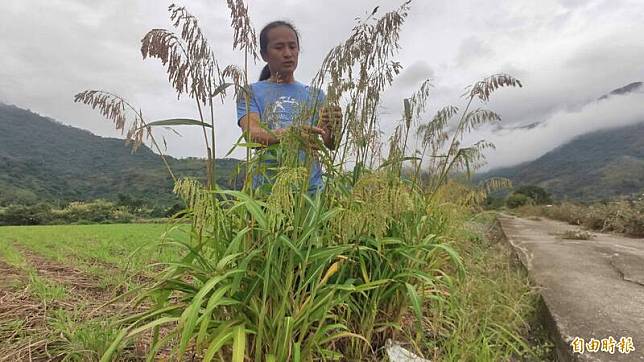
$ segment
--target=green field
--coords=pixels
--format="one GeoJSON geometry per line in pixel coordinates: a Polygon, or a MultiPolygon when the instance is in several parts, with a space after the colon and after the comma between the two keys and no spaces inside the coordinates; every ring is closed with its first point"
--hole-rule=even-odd
{"type": "MultiPolygon", "coordinates": [[[[156,263],[177,260],[176,248],[158,246],[160,240],[181,240],[187,238],[181,227],[173,229],[161,224],[113,224],[109,225],[75,225],[0,227],[0,339],[4,342],[0,348],[0,361],[29,360],[64,360],[79,361],[98,360],[118,334],[120,328],[116,322],[137,309],[131,303],[141,285],[153,281],[160,267],[156,263]]],[[[448,304],[427,312],[429,316],[440,313],[442,318],[454,322],[451,331],[437,331],[436,339],[430,342],[436,350],[434,360],[469,360],[478,356],[492,361],[502,349],[490,351],[487,339],[498,338],[499,325],[507,329],[508,336],[535,334],[528,323],[534,312],[534,297],[530,290],[525,275],[511,266],[509,253],[504,246],[488,236],[492,218],[488,215],[472,221],[469,228],[461,233],[455,246],[461,253],[467,274],[455,284],[448,304]]],[[[122,347],[118,360],[143,360],[149,347],[149,336],[122,347]]],[[[549,345],[537,340],[530,349],[539,354],[548,352],[549,345]]],[[[510,344],[531,343],[530,338],[526,338],[510,344]]]]}
{"type": "Polygon", "coordinates": [[[108,225],[66,225],[44,226],[12,226],[0,228],[0,255],[7,264],[25,271],[31,271],[36,267],[31,260],[23,255],[25,251],[35,253],[51,262],[69,265],[95,278],[106,286],[121,286],[128,283],[135,275],[151,275],[151,270],[146,269],[151,263],[169,261],[173,258],[173,250],[169,248],[159,248],[159,242],[164,238],[168,240],[183,240],[185,235],[179,228],[171,230],[164,224],[112,224],[108,225]],[[116,269],[120,273],[113,273],[116,269]]]}
{"type": "MultiPolygon", "coordinates": [[[[139,285],[154,279],[155,273],[160,267],[154,264],[175,259],[177,251],[170,247],[159,247],[159,240],[183,240],[186,234],[180,228],[172,229],[162,224],[112,224],[108,225],[75,225],[0,227],[0,338],[3,342],[0,348],[0,360],[12,361],[32,358],[37,359],[97,360],[109,345],[118,331],[113,322],[134,308],[125,302],[132,299],[127,293],[134,295],[139,285]]],[[[129,346],[123,352],[122,357],[128,358],[145,352],[145,347],[129,346]]]]}

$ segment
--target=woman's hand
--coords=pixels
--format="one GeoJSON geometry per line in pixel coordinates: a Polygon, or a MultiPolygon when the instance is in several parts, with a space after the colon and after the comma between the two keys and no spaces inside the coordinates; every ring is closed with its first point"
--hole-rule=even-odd
{"type": "Polygon", "coordinates": [[[275,141],[272,143],[279,143],[281,139],[288,130],[288,128],[278,128],[280,129],[275,129],[271,131],[273,136],[274,136],[275,141]]]}
{"type": "Polygon", "coordinates": [[[333,150],[337,148],[337,142],[340,136],[341,126],[343,117],[341,108],[338,106],[327,106],[320,109],[319,123],[318,121],[319,126],[324,132],[322,136],[324,143],[328,148],[333,150]]]}
{"type": "Polygon", "coordinates": [[[304,147],[313,150],[319,150],[321,143],[319,136],[323,138],[327,137],[323,128],[312,126],[303,125],[301,126],[292,126],[271,130],[270,133],[272,139],[270,144],[280,143],[287,133],[294,133],[301,142],[304,147]]]}
{"type": "Polygon", "coordinates": [[[319,137],[320,135],[324,139],[326,136],[326,131],[320,127],[303,125],[296,128],[300,131],[299,135],[303,140],[304,144],[309,148],[313,150],[319,150],[320,144],[321,143],[319,137]]]}

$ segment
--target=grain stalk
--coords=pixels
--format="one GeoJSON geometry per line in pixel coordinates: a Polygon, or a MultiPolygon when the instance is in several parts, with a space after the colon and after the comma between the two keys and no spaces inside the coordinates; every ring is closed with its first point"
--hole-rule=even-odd
{"type": "MultiPolygon", "coordinates": [[[[167,239],[163,245],[176,249],[177,260],[166,264],[163,274],[139,296],[139,302],[153,301],[151,308],[123,320],[123,329],[103,358],[108,361],[123,342],[152,331],[154,337],[149,358],[153,360],[160,349],[170,348],[177,360],[194,357],[241,361],[249,359],[270,361],[336,359],[361,360],[379,358],[386,339],[408,338],[420,353],[424,353],[423,320],[425,299],[441,301],[450,279],[447,268],[463,271],[458,254],[445,243],[444,235],[450,221],[447,213],[435,207],[433,196],[444,192],[444,188],[427,191],[400,177],[411,129],[420,120],[430,89],[428,81],[405,103],[403,121],[391,139],[389,158],[378,166],[374,155],[380,147],[378,107],[383,93],[403,67],[391,58],[398,53],[399,33],[410,8],[410,0],[378,18],[378,7],[356,25],[347,39],[329,52],[311,85],[316,90],[328,84],[326,105],[343,105],[344,117],[339,133],[340,149],[315,151],[293,126],[279,144],[261,148],[251,156],[252,142],[246,141],[246,185],[242,191],[223,190],[215,184],[215,126],[214,97],[223,96],[230,83],[248,111],[250,98],[247,71],[250,58],[257,59],[256,39],[245,4],[240,0],[228,0],[234,32],[233,48],[244,51],[244,70],[232,65],[221,71],[195,20],[183,7],[170,6],[171,18],[180,35],[161,29],[151,30],[143,40],[142,55],[160,59],[178,96],[185,94],[197,101],[199,119],[180,122],[202,128],[208,152],[208,181],[205,186],[195,179],[177,179],[174,192],[186,202],[186,213],[175,222],[191,224],[191,242],[167,239]],[[326,164],[329,175],[325,191],[312,195],[306,192],[313,154],[326,164]],[[253,191],[250,176],[261,168],[262,157],[274,153],[278,164],[272,184],[253,191]],[[161,326],[170,332],[163,338],[157,332],[161,326]],[[413,316],[414,323],[405,326],[405,316],[413,316]],[[209,107],[210,120],[207,124],[203,107],[209,107]],[[353,172],[345,172],[344,167],[354,162],[353,172]],[[210,142],[205,130],[211,127],[210,142]],[[300,150],[308,157],[300,160],[300,150]]],[[[450,169],[469,157],[474,159],[478,150],[464,151],[457,147],[462,132],[494,117],[488,112],[468,112],[469,104],[453,138],[436,184],[445,182],[450,169]]],[[[295,119],[295,125],[306,123],[321,106],[316,95],[295,119]]],[[[123,118],[110,103],[100,109],[120,126],[123,118]]],[[[491,87],[487,83],[475,86],[469,97],[488,97],[491,87]]],[[[435,132],[442,132],[449,115],[444,114],[435,132]]],[[[508,78],[493,78],[490,84],[513,82],[508,78]]],[[[174,125],[170,122],[142,123],[149,130],[151,125],[174,125]]],[[[439,149],[427,139],[423,148],[439,149]]]]}

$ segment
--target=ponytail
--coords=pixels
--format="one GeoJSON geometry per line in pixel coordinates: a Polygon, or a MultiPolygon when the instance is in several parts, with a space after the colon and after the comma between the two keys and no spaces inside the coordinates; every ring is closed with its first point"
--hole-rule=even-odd
{"type": "Polygon", "coordinates": [[[269,67],[267,63],[262,70],[260,74],[259,81],[262,81],[270,79],[271,75],[271,72],[269,67]]]}

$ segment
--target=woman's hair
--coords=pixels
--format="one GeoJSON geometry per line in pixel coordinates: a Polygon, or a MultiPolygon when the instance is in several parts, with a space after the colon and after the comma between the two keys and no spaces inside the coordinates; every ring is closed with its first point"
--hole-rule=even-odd
{"type": "MultiPolygon", "coordinates": [[[[295,33],[298,45],[299,47],[299,33],[291,23],[281,20],[271,22],[264,26],[260,33],[259,40],[260,38],[260,52],[262,55],[266,55],[268,44],[268,35],[269,31],[277,27],[281,26],[285,26],[291,29],[295,33]]],[[[270,69],[267,63],[262,70],[259,79],[261,81],[269,79],[271,75],[270,69]]]]}

